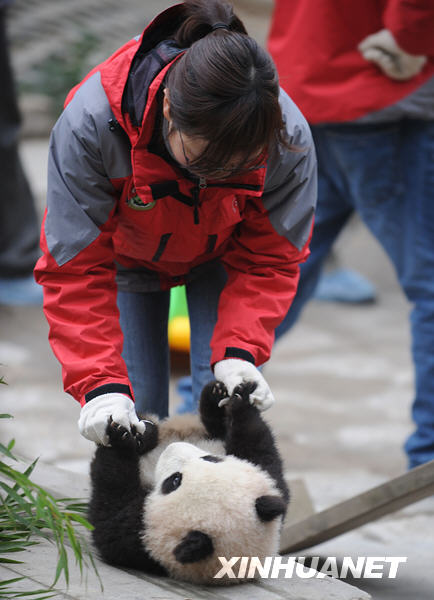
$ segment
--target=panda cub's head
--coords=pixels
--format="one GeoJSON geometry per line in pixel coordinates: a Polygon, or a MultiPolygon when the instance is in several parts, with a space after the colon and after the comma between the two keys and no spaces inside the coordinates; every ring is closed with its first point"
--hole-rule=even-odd
{"type": "Polygon", "coordinates": [[[196,583],[234,583],[234,579],[225,578],[213,579],[223,565],[217,557],[224,557],[228,560],[233,557],[254,556],[261,560],[278,552],[279,531],[285,506],[271,477],[261,469],[251,463],[232,456],[220,456],[208,455],[196,446],[183,442],[177,442],[169,445],[161,455],[156,466],[154,491],[146,498],[144,514],[145,525],[144,544],[155,560],[165,567],[172,576],[196,583]]]}

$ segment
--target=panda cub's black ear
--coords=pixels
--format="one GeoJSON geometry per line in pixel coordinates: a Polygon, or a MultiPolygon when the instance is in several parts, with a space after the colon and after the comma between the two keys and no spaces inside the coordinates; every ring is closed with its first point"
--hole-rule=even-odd
{"type": "Polygon", "coordinates": [[[286,510],[286,504],[282,498],[278,496],[265,495],[257,498],[255,503],[255,507],[260,520],[264,522],[268,522],[271,521],[277,517],[285,514],[286,510]]]}
{"type": "Polygon", "coordinates": [[[173,552],[176,559],[182,564],[193,563],[208,557],[215,551],[211,537],[204,533],[198,530],[191,530],[176,547],[173,552]]]}

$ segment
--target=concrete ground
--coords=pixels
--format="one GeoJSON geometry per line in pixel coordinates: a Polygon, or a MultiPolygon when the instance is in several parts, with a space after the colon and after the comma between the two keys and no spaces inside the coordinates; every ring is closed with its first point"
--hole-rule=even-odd
{"type": "MultiPolygon", "coordinates": [[[[398,286],[392,269],[378,244],[357,220],[344,232],[337,245],[338,256],[344,266],[356,268],[378,286],[378,302],[372,305],[352,306],[311,302],[294,330],[279,342],[264,373],[276,396],[276,404],[265,414],[275,431],[289,474],[304,479],[317,509],[324,508],[404,472],[407,465],[401,446],[412,429],[410,414],[413,388],[408,319],[409,308],[398,286]]],[[[77,432],[78,405],[62,391],[60,366],[52,355],[47,339],[47,326],[40,307],[0,307],[0,372],[9,384],[0,389],[0,412],[14,414],[13,422],[0,422],[0,438],[3,442],[15,437],[17,451],[31,459],[38,457],[47,462],[76,472],[86,472],[93,449],[77,432]]],[[[399,599],[431,600],[434,595],[431,573],[434,554],[434,499],[430,498],[397,513],[313,548],[307,554],[317,556],[407,556],[409,561],[399,569],[397,579],[367,579],[352,582],[380,600],[399,599]]],[[[44,201],[47,142],[45,138],[25,140],[22,146],[23,160],[42,209],[44,201]]],[[[265,1],[261,12],[259,0],[252,1],[250,11],[245,0],[237,3],[255,35],[264,40],[270,2],[265,1]]],[[[179,401],[175,392],[176,379],[185,372],[179,369],[171,379],[172,407],[179,401]]],[[[167,5],[172,2],[146,2],[146,8],[167,5]]]]}

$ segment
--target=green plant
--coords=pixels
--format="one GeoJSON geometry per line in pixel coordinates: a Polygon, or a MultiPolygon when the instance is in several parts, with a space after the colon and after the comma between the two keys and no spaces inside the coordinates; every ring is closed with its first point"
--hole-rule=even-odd
{"type": "MultiPolygon", "coordinates": [[[[37,459],[22,473],[7,463],[17,460],[12,451],[14,444],[13,440],[6,446],[0,443],[0,455],[8,461],[0,460],[0,563],[18,564],[24,562],[4,556],[8,554],[19,553],[38,543],[43,538],[57,545],[58,559],[53,582],[50,588],[26,592],[13,591],[12,586],[25,578],[15,578],[0,582],[0,598],[21,598],[30,597],[36,600],[52,597],[57,593],[52,589],[63,573],[66,584],[69,585],[69,570],[66,543],[71,547],[82,575],[84,566],[89,567],[88,560],[98,576],[95,563],[89,547],[79,526],[91,531],[92,527],[85,518],[86,504],[75,499],[66,498],[57,499],[29,478],[37,463],[37,459]]],[[[7,414],[0,414],[0,419],[13,418],[7,414]]],[[[0,384],[4,382],[0,376],[0,384]]]]}
{"type": "Polygon", "coordinates": [[[59,48],[56,52],[49,55],[42,61],[34,66],[32,74],[26,81],[22,81],[20,87],[23,92],[39,93],[46,96],[50,99],[51,107],[54,116],[58,116],[62,110],[66,96],[70,89],[79,82],[90,68],[89,58],[98,46],[99,42],[97,37],[89,31],[82,31],[79,38],[59,48]]]}

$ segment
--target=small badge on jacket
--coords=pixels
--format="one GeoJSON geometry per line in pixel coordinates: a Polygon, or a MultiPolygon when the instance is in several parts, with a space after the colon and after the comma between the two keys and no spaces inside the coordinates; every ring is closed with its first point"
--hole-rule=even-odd
{"type": "Polygon", "coordinates": [[[142,211],[151,210],[156,205],[156,201],[154,200],[150,202],[145,203],[136,192],[135,188],[132,188],[131,193],[133,194],[127,200],[127,205],[134,210],[138,210],[142,211]]]}

